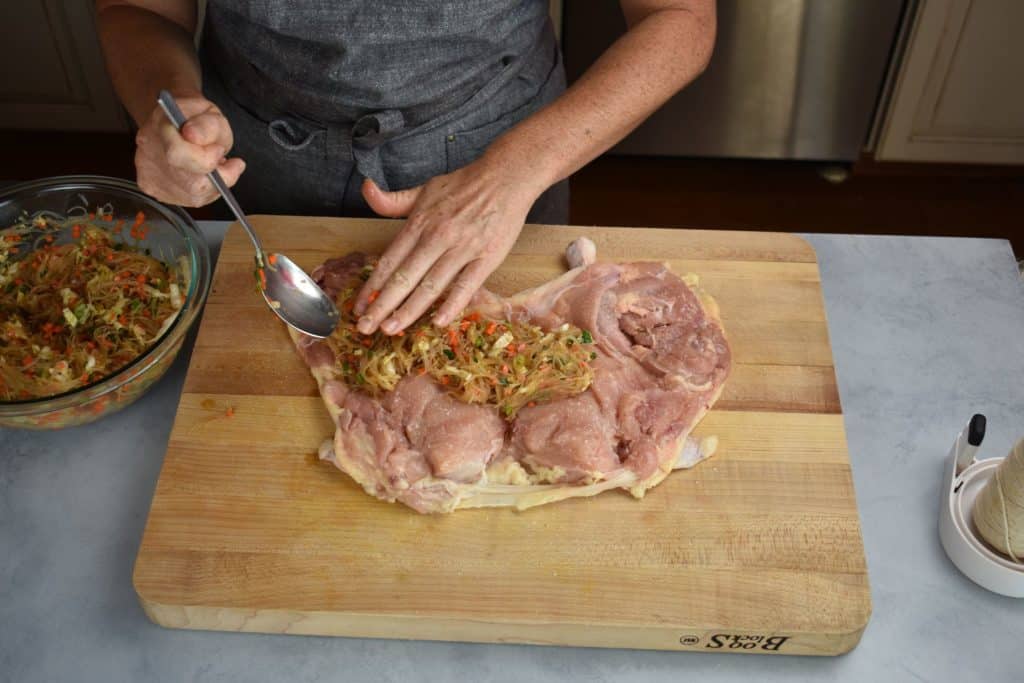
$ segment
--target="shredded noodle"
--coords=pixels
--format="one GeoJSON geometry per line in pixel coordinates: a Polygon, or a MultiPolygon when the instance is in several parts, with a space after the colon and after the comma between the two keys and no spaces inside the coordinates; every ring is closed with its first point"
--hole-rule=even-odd
{"type": "Polygon", "coordinates": [[[342,320],[327,342],[334,352],[338,374],[342,380],[375,396],[393,389],[403,377],[412,373],[427,374],[446,387],[454,397],[468,403],[488,403],[497,405],[503,416],[511,420],[523,406],[578,394],[588,389],[593,378],[590,362],[596,357],[590,345],[593,341],[589,332],[566,324],[549,332],[535,325],[486,318],[477,313],[470,313],[443,329],[430,324],[430,311],[399,335],[388,336],[380,332],[365,336],[356,329],[357,318],[352,311],[355,297],[363,280],[368,278],[373,266],[367,266],[351,284],[339,292],[336,300],[342,320]]]}

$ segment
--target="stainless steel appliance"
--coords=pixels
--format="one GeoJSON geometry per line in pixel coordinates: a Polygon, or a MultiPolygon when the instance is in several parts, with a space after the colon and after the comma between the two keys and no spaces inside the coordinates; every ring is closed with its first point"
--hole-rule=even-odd
{"type": "MultiPolygon", "coordinates": [[[[612,153],[672,156],[745,157],[845,161],[855,161],[868,136],[905,3],[901,0],[718,0],[718,37],[710,66],[698,80],[676,96],[616,148],[612,153]]],[[[626,27],[618,2],[611,0],[565,0],[563,45],[570,81],[579,76],[626,27]]]]}

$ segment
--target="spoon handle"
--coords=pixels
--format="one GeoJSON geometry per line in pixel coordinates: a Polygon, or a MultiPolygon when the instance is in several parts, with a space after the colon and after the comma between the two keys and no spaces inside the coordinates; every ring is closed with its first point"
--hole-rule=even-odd
{"type": "MultiPolygon", "coordinates": [[[[216,169],[207,175],[211,182],[225,201],[251,239],[256,249],[258,262],[262,267],[264,252],[260,241],[233,194],[216,169]]],[[[166,90],[161,90],[158,99],[158,103],[174,126],[179,132],[187,120],[177,104],[173,96],[166,90]]]]}

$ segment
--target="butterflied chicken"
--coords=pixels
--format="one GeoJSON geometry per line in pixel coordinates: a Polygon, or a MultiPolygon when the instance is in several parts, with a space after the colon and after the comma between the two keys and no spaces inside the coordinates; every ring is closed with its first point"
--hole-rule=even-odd
{"type": "MultiPolygon", "coordinates": [[[[336,425],[334,437],[323,444],[319,455],[349,475],[370,494],[387,501],[399,501],[422,513],[449,512],[458,508],[493,506],[528,507],[622,487],[638,498],[677,468],[691,467],[712,454],[717,442],[712,436],[696,442],[688,434],[719,397],[732,359],[715,302],[698,288],[695,275],[679,278],[661,263],[596,263],[594,244],[584,238],[571,243],[566,254],[572,269],[546,284],[506,298],[482,289],[468,308],[466,317],[446,330],[431,328],[425,318],[400,338],[358,335],[352,318],[329,339],[320,341],[292,332],[297,347],[317,381],[326,406],[336,425]]],[[[365,255],[356,253],[324,263],[312,275],[349,319],[352,299],[373,264],[365,255]]]]}

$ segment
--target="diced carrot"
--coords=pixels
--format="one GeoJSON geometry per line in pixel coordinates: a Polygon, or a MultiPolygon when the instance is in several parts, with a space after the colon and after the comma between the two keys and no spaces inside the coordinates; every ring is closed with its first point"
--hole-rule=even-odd
{"type": "Polygon", "coordinates": [[[495,331],[498,323],[491,321],[485,329],[485,334],[492,335],[495,331]]]}
{"type": "Polygon", "coordinates": [[[368,299],[368,303],[372,303],[376,301],[380,294],[380,290],[374,290],[369,294],[368,299]]]}
{"type": "Polygon", "coordinates": [[[448,375],[444,375],[440,378],[440,382],[444,385],[448,385],[450,381],[450,379],[448,375]]]}
{"type": "Polygon", "coordinates": [[[465,318],[471,322],[475,322],[479,321],[481,316],[479,312],[474,312],[469,315],[465,318]]]}
{"type": "Polygon", "coordinates": [[[81,236],[81,226],[77,224],[72,227],[72,237],[75,239],[79,239],[81,236]]]}
{"type": "Polygon", "coordinates": [[[258,271],[258,274],[260,282],[261,288],[265,289],[267,285],[267,281],[266,276],[264,271],[261,267],[258,271]]]}
{"type": "Polygon", "coordinates": [[[135,217],[134,226],[132,227],[138,227],[142,225],[145,220],[145,215],[141,210],[137,212],[135,217]]]}
{"type": "Polygon", "coordinates": [[[34,358],[30,355],[26,355],[23,359],[21,364],[25,367],[31,366],[34,361],[34,358]]]}
{"type": "Polygon", "coordinates": [[[276,253],[272,253],[268,255],[268,259],[267,259],[270,265],[276,265],[277,259],[277,255],[276,253]]]}
{"type": "Polygon", "coordinates": [[[461,331],[467,331],[471,324],[471,322],[467,320],[463,320],[460,324],[459,327],[461,331]]]}
{"type": "Polygon", "coordinates": [[[396,336],[403,337],[405,336],[405,332],[404,330],[400,330],[400,331],[396,333],[396,336]]]}
{"type": "Polygon", "coordinates": [[[427,371],[425,367],[421,366],[420,368],[419,366],[418,373],[419,375],[423,375],[426,374],[427,371]]]}
{"type": "Polygon", "coordinates": [[[364,347],[369,348],[372,346],[373,342],[372,338],[368,337],[365,337],[361,342],[364,347]]]}
{"type": "Polygon", "coordinates": [[[140,284],[145,284],[146,280],[146,276],[143,274],[139,274],[136,279],[136,281],[140,284]]]}
{"type": "Polygon", "coordinates": [[[509,367],[506,363],[501,366],[501,372],[504,374],[508,374],[510,371],[509,367]]]}
{"type": "Polygon", "coordinates": [[[235,413],[235,410],[233,406],[229,406],[225,412],[225,416],[229,418],[233,417],[235,413]]]}

